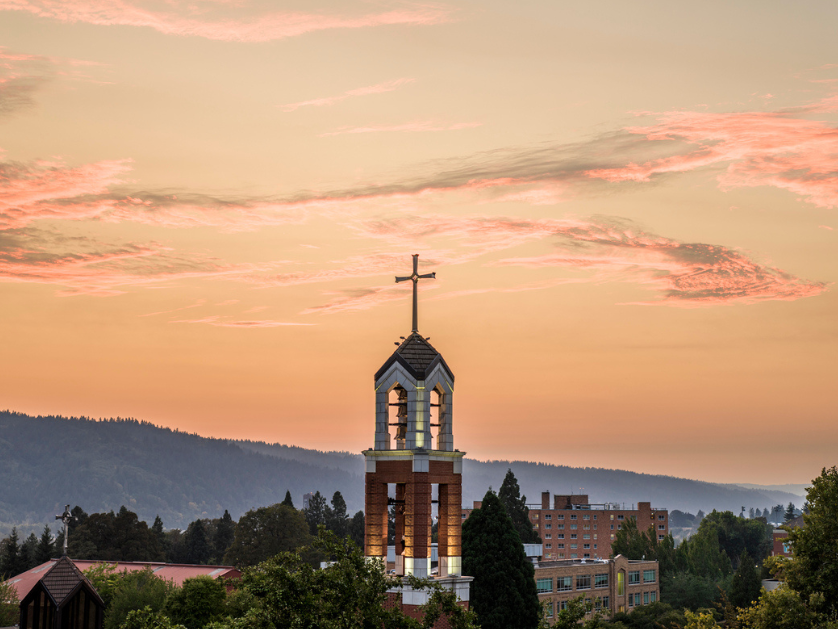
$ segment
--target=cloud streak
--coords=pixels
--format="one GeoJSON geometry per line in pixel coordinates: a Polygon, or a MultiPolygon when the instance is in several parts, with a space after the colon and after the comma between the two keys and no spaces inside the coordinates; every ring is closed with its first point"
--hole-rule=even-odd
{"type": "Polygon", "coordinates": [[[204,317],[206,318],[196,319],[171,321],[174,323],[193,323],[204,324],[218,327],[241,328],[267,328],[295,326],[312,326],[317,324],[309,323],[289,322],[273,320],[232,320],[228,317],[214,316],[204,317]]]}
{"type": "Polygon", "coordinates": [[[415,121],[394,125],[376,125],[357,127],[347,127],[319,134],[319,137],[328,137],[349,134],[358,134],[388,132],[405,132],[409,133],[420,132],[429,132],[458,130],[482,126],[481,122],[468,122],[448,124],[441,123],[431,120],[415,121]]]}
{"type": "Polygon", "coordinates": [[[373,85],[354,89],[345,92],[340,95],[309,100],[289,104],[282,106],[283,111],[288,112],[292,112],[302,107],[311,106],[315,107],[330,106],[353,97],[384,93],[393,91],[404,85],[414,82],[416,79],[408,78],[397,79],[373,85]]]}
{"type": "Polygon", "coordinates": [[[196,37],[225,42],[260,43],[298,36],[323,30],[368,28],[392,25],[430,25],[444,23],[450,19],[450,10],[440,5],[407,4],[394,9],[361,15],[346,15],[282,11],[254,12],[244,15],[224,3],[204,2],[187,2],[175,0],[163,2],[115,0],[0,0],[0,10],[25,12],[40,17],[67,23],[83,23],[104,26],[126,26],[150,28],[164,35],[196,37]]]}

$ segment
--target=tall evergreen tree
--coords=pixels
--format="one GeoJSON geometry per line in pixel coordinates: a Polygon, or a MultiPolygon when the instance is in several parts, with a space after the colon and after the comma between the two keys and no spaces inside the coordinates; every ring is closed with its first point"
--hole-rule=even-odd
{"type": "Polygon", "coordinates": [[[747,608],[760,597],[761,585],[761,581],[753,560],[746,550],[741,555],[739,567],[733,576],[728,596],[730,603],[739,608],[747,608]]]}
{"type": "Polygon", "coordinates": [[[188,563],[197,564],[207,564],[211,558],[213,550],[209,540],[204,522],[200,519],[191,522],[185,534],[185,542],[188,560],[188,563]]]}
{"type": "Polygon", "coordinates": [[[36,553],[36,559],[39,564],[45,563],[54,557],[55,553],[55,548],[49,526],[45,525],[39,541],[36,553]]]}
{"type": "Polygon", "coordinates": [[[753,507],[750,507],[749,512],[749,519],[754,519],[755,517],[755,511],[753,507]]]}
{"type": "Polygon", "coordinates": [[[217,520],[213,539],[214,561],[221,563],[225,554],[233,542],[235,531],[235,523],[226,508],[223,517],[217,520]]]}
{"type": "Polygon", "coordinates": [[[482,629],[535,629],[539,624],[542,612],[536,589],[533,566],[525,554],[521,540],[512,521],[499,498],[493,491],[489,490],[484,497],[481,508],[474,510],[462,527],[463,574],[475,577],[469,604],[477,614],[482,629]]]}
{"type": "Polygon", "coordinates": [[[540,543],[541,539],[535,531],[529,517],[529,510],[526,504],[526,496],[521,496],[518,482],[512,470],[509,468],[497,495],[514,525],[523,543],[540,543]]]}
{"type": "Polygon", "coordinates": [[[784,522],[788,522],[796,517],[795,514],[795,505],[790,501],[784,513],[784,522]]]}
{"type": "Polygon", "coordinates": [[[340,537],[344,537],[348,532],[348,517],[346,503],[340,491],[336,491],[333,495],[331,502],[331,508],[327,510],[326,517],[326,528],[340,537]]]}
{"type": "Polygon", "coordinates": [[[28,570],[37,566],[39,562],[37,560],[37,553],[39,540],[33,531],[26,539],[21,546],[21,564],[23,569],[22,571],[28,570]]]}
{"type": "Polygon", "coordinates": [[[291,490],[287,490],[286,493],[285,497],[283,500],[281,504],[288,506],[295,509],[290,491],[291,490]]]}
{"type": "Polygon", "coordinates": [[[9,537],[3,540],[2,554],[0,554],[0,575],[4,575],[8,577],[14,576],[24,571],[21,569],[22,563],[20,543],[16,527],[13,527],[9,537]]]}
{"type": "Polygon", "coordinates": [[[358,510],[349,522],[348,531],[348,536],[362,549],[364,548],[365,530],[365,515],[363,511],[358,510]]]}
{"type": "Polygon", "coordinates": [[[304,511],[305,518],[308,524],[312,535],[316,535],[318,525],[322,524],[326,525],[326,516],[327,504],[325,498],[317,490],[310,500],[308,506],[304,511]]]}

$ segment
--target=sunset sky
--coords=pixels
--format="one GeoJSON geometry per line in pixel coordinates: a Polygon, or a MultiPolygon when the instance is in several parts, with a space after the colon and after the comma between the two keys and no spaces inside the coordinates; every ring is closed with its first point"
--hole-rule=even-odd
{"type": "Polygon", "coordinates": [[[515,2],[444,0],[431,4],[393,1],[159,0],[0,0],[0,407],[33,414],[133,417],[207,436],[257,439],[321,449],[359,451],[373,445],[373,374],[410,330],[410,287],[393,279],[410,273],[411,254],[420,253],[420,271],[438,273],[420,286],[419,327],[456,373],[454,446],[479,459],[523,459],[575,466],[607,467],[725,482],[803,483],[838,461],[838,15],[836,3],[515,2]]]}

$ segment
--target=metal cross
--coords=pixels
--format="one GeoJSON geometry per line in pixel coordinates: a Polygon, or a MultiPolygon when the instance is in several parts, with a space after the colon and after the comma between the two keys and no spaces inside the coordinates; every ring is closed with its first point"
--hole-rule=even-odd
{"type": "Polygon", "coordinates": [[[73,516],[70,511],[70,506],[69,504],[65,506],[65,510],[63,514],[54,516],[56,520],[61,520],[64,525],[63,550],[63,555],[67,556],[68,542],[68,535],[69,531],[68,526],[71,521],[77,520],[77,518],[73,516]]]}
{"type": "Polygon", "coordinates": [[[413,284],[413,308],[412,331],[414,333],[418,332],[418,320],[417,287],[419,279],[435,279],[435,272],[421,275],[418,274],[418,262],[419,254],[413,254],[413,272],[411,276],[403,277],[396,277],[394,281],[398,282],[412,280],[413,284]]]}

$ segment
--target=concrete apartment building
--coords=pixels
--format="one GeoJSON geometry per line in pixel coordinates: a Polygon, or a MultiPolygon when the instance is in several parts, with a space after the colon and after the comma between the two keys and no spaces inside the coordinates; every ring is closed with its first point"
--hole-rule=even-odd
{"type": "Polygon", "coordinates": [[[652,508],[650,502],[640,502],[628,509],[623,505],[613,503],[591,504],[587,495],[554,495],[551,509],[549,490],[542,493],[541,509],[530,506],[529,516],[543,543],[543,560],[584,559],[607,558],[611,556],[611,545],[616,533],[627,519],[635,518],[639,530],[645,531],[653,527],[659,541],[669,534],[668,510],[659,508],[652,508]]]}
{"type": "Polygon", "coordinates": [[[551,624],[557,613],[566,607],[568,601],[583,594],[593,605],[593,611],[598,611],[608,618],[619,612],[629,612],[637,607],[659,601],[659,570],[657,561],[631,561],[619,555],[612,559],[571,559],[539,562],[535,567],[535,578],[540,601],[547,606],[547,616],[551,624]]]}

